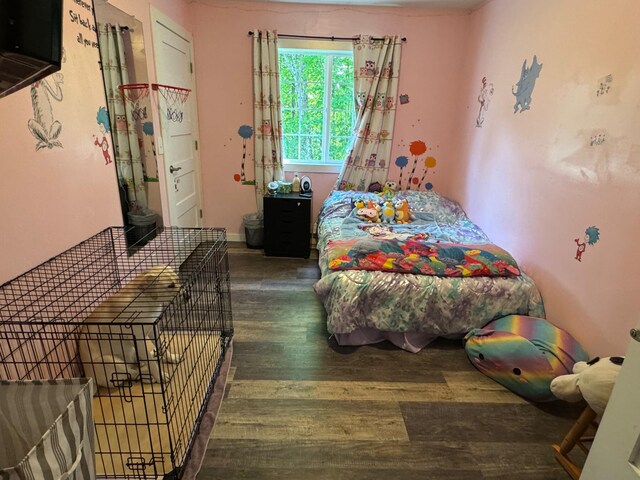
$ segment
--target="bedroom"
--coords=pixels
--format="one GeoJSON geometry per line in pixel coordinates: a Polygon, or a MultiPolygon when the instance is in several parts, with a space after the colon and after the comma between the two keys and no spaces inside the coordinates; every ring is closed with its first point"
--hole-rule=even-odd
{"type": "MultiPolygon", "coordinates": [[[[491,1],[470,11],[406,7],[377,7],[217,1],[138,1],[114,0],[109,2],[142,22],[147,46],[152,45],[149,5],[154,6],[193,34],[199,119],[203,225],[226,227],[232,240],[242,241],[242,215],[255,210],[254,190],[235,181],[244,149],[237,127],[253,122],[249,30],[260,27],[293,34],[349,37],[361,33],[401,35],[408,38],[403,48],[399,93],[408,95],[409,102],[398,106],[391,157],[409,156],[410,141],[423,140],[439,163],[428,175],[436,191],[458,202],[491,239],[513,254],[541,291],[548,319],[572,333],[592,356],[624,355],[638,309],[639,271],[628,267],[634,256],[638,227],[640,163],[636,53],[639,40],[634,28],[640,9],[635,1],[491,1]],[[523,61],[531,62],[535,54],[543,67],[535,87],[530,110],[514,114],[512,88],[519,80],[523,61]],[[587,246],[580,263],[576,259],[576,240],[591,226],[598,227],[601,237],[597,244],[587,246]],[[476,127],[483,77],[495,88],[481,128],[476,127]],[[611,90],[601,97],[597,93],[600,82],[611,74],[611,90]],[[591,140],[597,136],[607,139],[600,144],[591,140]]],[[[63,127],[58,137],[63,147],[36,149],[37,140],[27,126],[34,114],[28,89],[0,100],[3,187],[0,193],[3,226],[0,282],[5,282],[110,225],[122,224],[113,166],[107,165],[93,138],[101,134],[95,119],[97,107],[105,104],[96,49],[78,44],[68,49],[62,102],[50,97],[51,108],[63,127]]],[[[295,170],[312,178],[314,219],[338,174],[295,170]]],[[[66,37],[74,40],[84,27],[65,19],[66,37]]],[[[152,55],[148,55],[149,80],[155,79],[152,55]]],[[[396,180],[401,172],[392,164],[388,177],[396,180]]],[[[247,142],[248,166],[251,162],[252,142],[247,142]]],[[[78,12],[83,6],[68,0],[78,12]]]]}

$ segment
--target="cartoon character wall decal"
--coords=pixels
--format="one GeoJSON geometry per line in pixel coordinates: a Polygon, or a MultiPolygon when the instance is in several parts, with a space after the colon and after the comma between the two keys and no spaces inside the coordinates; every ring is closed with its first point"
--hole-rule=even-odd
{"type": "Polygon", "coordinates": [[[582,255],[586,250],[587,246],[593,246],[599,241],[600,237],[600,233],[598,228],[594,226],[590,226],[585,230],[585,234],[582,239],[576,237],[574,240],[577,246],[577,249],[575,259],[580,262],[582,261],[582,255]]]}
{"type": "MultiPolygon", "coordinates": [[[[239,136],[243,139],[243,150],[241,166],[241,174],[234,174],[234,181],[240,182],[244,185],[255,185],[255,180],[247,180],[245,173],[246,151],[246,144],[248,139],[252,137],[253,133],[253,128],[248,125],[243,125],[239,127],[238,132],[239,136]]],[[[269,120],[269,127],[271,124],[269,120]]]]}
{"type": "Polygon", "coordinates": [[[59,139],[60,134],[62,130],[62,125],[54,116],[51,99],[61,103],[63,99],[63,92],[61,86],[64,82],[64,78],[62,73],[58,72],[50,76],[38,81],[31,85],[30,91],[34,117],[28,121],[28,127],[32,135],[38,140],[36,144],[36,151],[45,148],[52,149],[56,147],[64,148],[59,139]],[[54,86],[49,82],[53,81],[54,86]]]}
{"type": "Polygon", "coordinates": [[[525,59],[522,66],[521,75],[520,79],[512,89],[512,94],[517,97],[514,106],[514,113],[521,112],[530,109],[530,105],[532,100],[532,93],[543,65],[537,62],[537,56],[534,54],[532,63],[530,67],[527,67],[527,60],[525,59]]]}
{"type": "Polygon", "coordinates": [[[484,120],[484,114],[488,109],[491,98],[494,93],[494,87],[492,83],[487,83],[486,77],[482,77],[482,87],[480,93],[478,97],[478,102],[480,103],[479,112],[476,121],[476,127],[482,127],[484,120]]]}
{"type": "Polygon", "coordinates": [[[96,117],[97,122],[100,130],[103,136],[100,141],[94,134],[94,145],[98,146],[100,147],[105,161],[105,166],[113,162],[110,156],[109,145],[106,135],[111,131],[110,123],[108,113],[105,106],[101,106],[98,110],[96,117]]]}

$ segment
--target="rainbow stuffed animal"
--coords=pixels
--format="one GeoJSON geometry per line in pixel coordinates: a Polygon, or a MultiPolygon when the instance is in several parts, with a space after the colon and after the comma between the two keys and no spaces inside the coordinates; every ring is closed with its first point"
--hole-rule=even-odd
{"type": "Polygon", "coordinates": [[[549,387],[555,377],[572,373],[574,363],[588,359],[587,354],[579,343],[568,333],[543,319],[519,315],[510,315],[489,323],[484,328],[471,330],[465,337],[465,350],[472,364],[483,373],[510,390],[523,397],[533,401],[543,402],[557,400],[549,387]]]}

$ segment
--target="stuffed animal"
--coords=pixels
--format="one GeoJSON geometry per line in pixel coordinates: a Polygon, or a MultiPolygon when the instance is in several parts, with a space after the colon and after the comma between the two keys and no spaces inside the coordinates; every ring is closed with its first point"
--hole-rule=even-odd
{"type": "Polygon", "coordinates": [[[395,194],[397,189],[397,185],[396,182],[390,181],[386,181],[379,194],[381,197],[388,200],[393,198],[395,194]]]}
{"type": "Polygon", "coordinates": [[[471,362],[478,370],[515,393],[532,401],[543,402],[557,400],[550,389],[550,384],[554,378],[571,372],[574,363],[588,359],[587,354],[578,342],[569,334],[543,319],[519,315],[510,315],[491,322],[481,329],[473,329],[465,337],[465,350],[471,362]]]}
{"type": "Polygon", "coordinates": [[[392,201],[388,200],[383,205],[381,209],[381,218],[382,222],[387,223],[395,223],[395,210],[392,201]]]}
{"type": "Polygon", "coordinates": [[[368,188],[368,192],[378,193],[383,191],[383,187],[378,181],[371,183],[368,188]]]}
{"type": "Polygon", "coordinates": [[[353,203],[354,208],[359,209],[364,208],[365,206],[365,204],[364,199],[360,198],[356,198],[353,203]]]}
{"type": "Polygon", "coordinates": [[[552,393],[558,398],[570,402],[576,402],[584,399],[595,412],[601,416],[604,412],[617,377],[624,361],[624,357],[609,357],[601,359],[597,357],[587,362],[577,362],[573,367],[573,373],[559,376],[553,379],[550,386],[552,393]]]}
{"type": "Polygon", "coordinates": [[[356,216],[360,219],[370,223],[380,223],[380,217],[379,219],[378,209],[372,208],[364,207],[366,208],[360,208],[356,210],[356,216]]]}
{"type": "Polygon", "coordinates": [[[409,208],[408,200],[403,199],[397,201],[394,206],[395,206],[395,217],[396,223],[409,223],[415,219],[409,208]]]}

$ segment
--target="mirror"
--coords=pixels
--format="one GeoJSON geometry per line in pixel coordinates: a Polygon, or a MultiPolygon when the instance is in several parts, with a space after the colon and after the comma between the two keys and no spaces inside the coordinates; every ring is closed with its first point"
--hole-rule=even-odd
{"type": "Polygon", "coordinates": [[[156,227],[162,226],[160,187],[154,141],[151,108],[151,94],[148,76],[142,23],[138,20],[103,0],[94,0],[94,5],[100,50],[102,72],[104,80],[107,106],[98,108],[97,119],[103,138],[95,138],[95,144],[102,148],[106,163],[115,162],[125,225],[133,227],[130,240],[144,243],[151,238],[156,227]],[[108,142],[112,143],[115,158],[111,159],[108,148],[108,142]]]}

